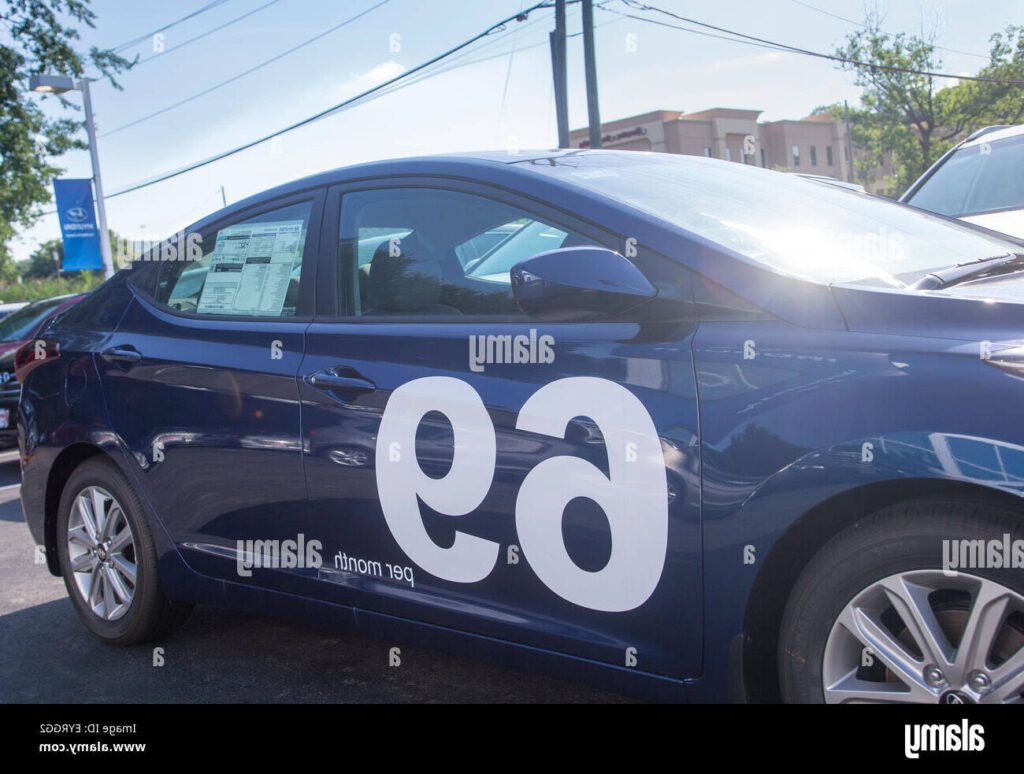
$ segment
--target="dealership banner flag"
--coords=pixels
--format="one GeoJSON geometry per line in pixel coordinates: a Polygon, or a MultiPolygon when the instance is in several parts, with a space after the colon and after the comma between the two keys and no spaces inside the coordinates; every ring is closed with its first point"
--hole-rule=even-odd
{"type": "Polygon", "coordinates": [[[91,179],[54,179],[54,187],[57,207],[64,246],[63,271],[73,271],[103,269],[103,262],[100,243],[100,235],[96,220],[92,183],[91,179]]]}

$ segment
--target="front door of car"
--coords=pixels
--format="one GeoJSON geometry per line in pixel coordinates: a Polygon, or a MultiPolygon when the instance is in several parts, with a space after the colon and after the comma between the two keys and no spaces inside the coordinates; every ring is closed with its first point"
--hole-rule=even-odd
{"type": "Polygon", "coordinates": [[[299,435],[299,405],[296,377],[302,355],[305,330],[311,320],[316,252],[325,194],[320,190],[254,207],[202,228],[202,260],[167,260],[133,269],[137,293],[102,355],[97,357],[112,427],[127,448],[136,479],[167,531],[192,567],[207,575],[263,585],[290,586],[292,573],[253,568],[239,549],[254,541],[295,541],[301,531],[306,499],[299,435]]]}
{"type": "MultiPolygon", "coordinates": [[[[301,372],[303,443],[310,500],[309,531],[324,537],[321,595],[330,601],[625,667],[676,677],[698,674],[700,659],[700,495],[695,382],[687,323],[652,329],[634,322],[541,323],[522,316],[512,298],[508,271],[516,262],[553,248],[587,244],[622,245],[614,237],[550,209],[465,183],[457,188],[391,185],[331,192],[324,224],[320,299],[327,312],[309,328],[301,372]]],[[[675,279],[670,261],[642,252],[638,259],[667,286],[675,279]]]]}

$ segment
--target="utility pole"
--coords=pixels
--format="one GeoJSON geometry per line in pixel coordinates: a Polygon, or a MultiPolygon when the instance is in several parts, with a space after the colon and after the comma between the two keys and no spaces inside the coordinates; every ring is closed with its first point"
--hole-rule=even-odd
{"type": "Polygon", "coordinates": [[[854,179],[853,166],[854,162],[852,146],[851,127],[849,110],[848,105],[848,101],[844,99],[844,115],[847,164],[847,182],[853,183],[854,179]]]}
{"type": "Polygon", "coordinates": [[[554,92],[559,148],[570,148],[567,90],[568,88],[567,67],[566,0],[556,0],[555,11],[555,30],[549,35],[554,83],[554,92]]]}
{"type": "Polygon", "coordinates": [[[598,98],[594,28],[593,0],[582,0],[582,14],[585,74],[587,99],[590,148],[597,149],[602,148],[602,134],[598,98]]]}
{"type": "Polygon", "coordinates": [[[222,206],[227,207],[225,188],[222,184],[219,189],[221,195],[222,201],[222,206]]]}

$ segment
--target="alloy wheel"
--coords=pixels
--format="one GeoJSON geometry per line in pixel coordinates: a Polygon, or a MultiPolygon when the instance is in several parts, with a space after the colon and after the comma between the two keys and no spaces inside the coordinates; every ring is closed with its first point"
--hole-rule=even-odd
{"type": "Polygon", "coordinates": [[[962,573],[946,574],[939,570],[916,570],[889,576],[868,586],[848,602],[833,625],[825,647],[823,665],[824,698],[827,703],[937,703],[960,704],[983,703],[1024,703],[1024,596],[996,581],[962,573]]]}
{"type": "Polygon", "coordinates": [[[127,613],[135,596],[137,572],[137,560],[134,536],[124,511],[117,501],[108,491],[96,486],[85,487],[75,498],[68,521],[67,544],[70,566],[78,592],[94,614],[103,621],[116,621],[127,613]]]}

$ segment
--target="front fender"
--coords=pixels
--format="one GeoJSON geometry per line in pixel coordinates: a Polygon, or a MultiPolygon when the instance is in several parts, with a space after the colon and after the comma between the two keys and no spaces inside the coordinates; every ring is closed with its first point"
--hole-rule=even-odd
{"type": "MultiPolygon", "coordinates": [[[[693,344],[700,391],[702,513],[704,573],[705,690],[695,690],[695,701],[717,700],[710,686],[726,683],[726,655],[734,638],[745,631],[745,612],[759,601],[751,596],[778,542],[786,535],[805,541],[800,526],[829,514],[830,501],[853,498],[854,519],[904,497],[918,497],[945,487],[969,487],[1014,501],[1024,492],[1024,436],[1022,432],[1024,382],[980,360],[977,348],[957,341],[803,329],[778,321],[738,321],[702,325],[693,344]],[[897,499],[879,503],[870,497],[856,498],[881,487],[897,499]]],[[[785,582],[801,568],[792,566],[781,580],[771,579],[780,597],[789,593],[785,582]]],[[[822,543],[811,544],[819,535],[807,539],[804,546],[812,554],[822,543]]],[[[820,521],[840,530],[846,523],[820,521]]],[[[806,551],[789,564],[807,559],[806,551]]]]}
{"type": "Polygon", "coordinates": [[[758,521],[769,534],[785,529],[795,514],[806,513],[818,503],[855,488],[881,483],[928,479],[985,487],[1019,497],[1024,496],[1024,446],[997,439],[935,431],[931,432],[900,432],[860,438],[807,454],[763,482],[742,504],[739,510],[750,516],[758,515],[758,521]]]}

